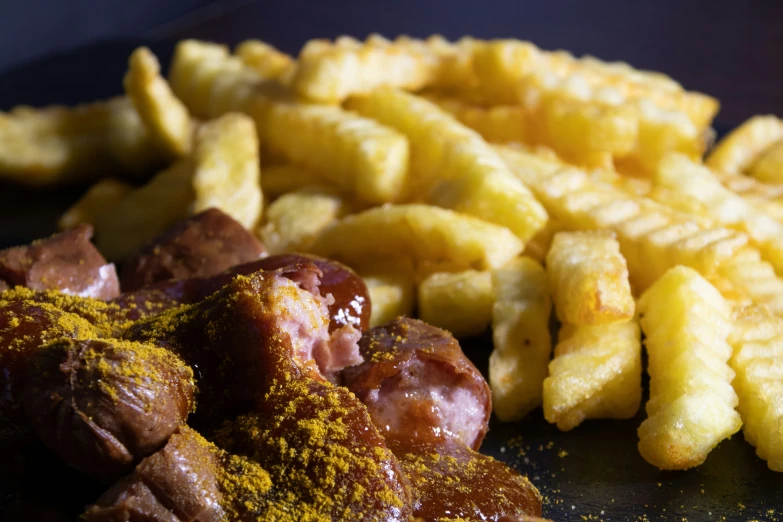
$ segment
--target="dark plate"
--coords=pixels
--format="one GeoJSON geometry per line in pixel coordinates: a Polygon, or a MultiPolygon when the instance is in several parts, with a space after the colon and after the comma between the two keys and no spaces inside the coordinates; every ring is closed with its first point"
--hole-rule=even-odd
{"type": "MultiPolygon", "coordinates": [[[[629,421],[588,421],[571,432],[562,433],[544,421],[539,409],[519,423],[503,424],[494,419],[482,451],[505,461],[530,477],[545,495],[544,515],[555,520],[596,520],[629,521],[633,520],[712,521],[783,520],[783,475],[770,472],[739,433],[721,444],[701,467],[685,472],[662,472],[643,461],[636,448],[636,429],[644,418],[643,412],[629,421]]],[[[0,77],[0,108],[18,104],[77,103],[119,93],[126,58],[138,40],[122,40],[96,45],[23,66],[0,77]]],[[[14,456],[2,456],[0,470],[16,470],[0,475],[0,520],[11,520],[2,510],[16,502],[9,487],[23,480],[26,504],[62,508],[75,513],[100,492],[100,487],[63,466],[55,465],[44,450],[37,447],[27,450],[25,472],[15,467],[14,456]]],[[[85,188],[74,187],[52,191],[36,191],[0,184],[0,246],[22,243],[53,232],[55,219],[85,188]]],[[[211,16],[206,20],[198,17],[158,32],[151,46],[166,62],[174,40],[182,36],[204,37],[233,42],[245,37],[263,35],[235,16],[211,16]],[[244,29],[231,32],[236,23],[244,29]]],[[[492,342],[488,336],[464,341],[464,349],[484,372],[492,342]]],[[[14,519],[44,520],[39,514],[14,519]]]]}

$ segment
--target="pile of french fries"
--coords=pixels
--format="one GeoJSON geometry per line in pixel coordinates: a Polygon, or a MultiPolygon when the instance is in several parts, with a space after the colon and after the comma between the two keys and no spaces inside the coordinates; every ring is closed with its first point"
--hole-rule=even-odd
{"type": "Polygon", "coordinates": [[[153,53],[142,47],[131,55],[122,97],[72,108],[18,108],[0,116],[0,176],[16,182],[42,186],[93,179],[97,183],[60,219],[61,228],[88,221],[95,226],[98,245],[108,258],[119,261],[179,218],[217,206],[257,233],[272,253],[302,250],[342,260],[364,277],[371,292],[373,325],[411,313],[464,337],[492,328],[494,346],[488,362],[496,416],[510,422],[542,406],[546,420],[567,431],[590,418],[634,418],[641,406],[642,340],[649,359],[650,397],[638,434],[640,455],[660,469],[685,469],[701,464],[716,445],[741,429],[773,471],[783,470],[783,121],[771,115],[751,118],[708,152],[718,101],[687,90],[667,76],[563,52],[549,52],[523,41],[399,37],[393,41],[374,35],[366,39],[310,40],[295,59],[260,41],[245,41],[232,52],[226,46],[193,40],[179,42],[166,80],[153,53]],[[560,326],[554,348],[550,325],[553,310],[560,326]]]}

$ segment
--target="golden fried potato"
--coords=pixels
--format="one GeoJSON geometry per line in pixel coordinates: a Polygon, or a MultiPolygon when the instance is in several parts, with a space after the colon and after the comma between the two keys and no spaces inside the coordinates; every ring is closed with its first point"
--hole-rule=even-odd
{"type": "Polygon", "coordinates": [[[754,116],[735,129],[720,141],[712,150],[704,161],[710,168],[730,174],[741,174],[757,160],[762,153],[777,142],[783,139],[783,120],[770,115],[766,116],[754,116]]]}
{"type": "Polygon", "coordinates": [[[246,116],[232,113],[206,123],[197,130],[192,153],[158,174],[144,186],[129,193],[111,211],[98,216],[95,222],[97,246],[106,257],[113,260],[122,260],[174,222],[211,207],[219,208],[249,229],[255,226],[261,212],[262,199],[260,190],[258,144],[252,120],[246,116]]]}
{"type": "Polygon", "coordinates": [[[523,255],[530,257],[539,262],[543,263],[549,251],[554,235],[561,231],[565,230],[564,225],[558,221],[550,218],[545,227],[536,234],[526,245],[523,255]]]}
{"type": "Polygon", "coordinates": [[[563,325],[552,361],[549,365],[549,375],[543,383],[543,400],[544,416],[548,422],[555,423],[560,430],[568,431],[576,427],[586,419],[609,418],[632,418],[638,411],[641,401],[641,355],[640,332],[638,324],[634,320],[617,323],[589,326],[563,325]]]}
{"type": "Polygon", "coordinates": [[[487,269],[501,266],[518,255],[523,250],[523,244],[509,230],[473,217],[432,206],[417,204],[402,205],[386,205],[345,217],[323,231],[311,246],[312,252],[346,262],[350,267],[355,262],[368,258],[386,257],[403,261],[407,259],[413,261],[417,274],[425,276],[436,271],[457,271],[469,269],[487,269]]]}
{"type": "Polygon", "coordinates": [[[748,174],[762,182],[778,184],[783,183],[783,138],[761,153],[748,169],[748,174]]]}
{"type": "Polygon", "coordinates": [[[336,192],[327,189],[311,188],[303,188],[296,191],[286,193],[269,205],[266,211],[265,222],[258,230],[258,234],[271,254],[290,252],[305,251],[320,232],[346,213],[349,206],[348,202],[336,192]]]}
{"type": "Polygon", "coordinates": [[[374,121],[335,107],[282,102],[270,103],[260,119],[260,131],[265,148],[293,163],[304,167],[320,175],[325,181],[332,183],[361,200],[370,203],[394,202],[400,200],[407,181],[409,148],[408,141],[403,135],[374,121]]]}
{"type": "Polygon", "coordinates": [[[409,263],[375,259],[366,259],[353,266],[362,277],[367,286],[370,297],[371,307],[370,328],[385,324],[399,316],[410,316],[413,312],[415,304],[415,284],[413,270],[409,263]]]}
{"type": "Polygon", "coordinates": [[[730,365],[737,375],[732,384],[739,398],[738,411],[741,415],[745,439],[756,448],[757,455],[766,461],[770,469],[779,472],[783,471],[783,404],[783,325],[783,319],[772,315],[762,307],[754,306],[735,310],[734,327],[729,342],[734,349],[734,354],[730,361],[730,365]]]}
{"type": "Polygon", "coordinates": [[[687,469],[702,464],[709,452],[723,440],[739,430],[743,422],[735,409],[739,399],[730,384],[735,375],[727,363],[733,351],[727,340],[731,330],[731,308],[715,287],[690,267],[677,266],[669,270],[642,295],[638,304],[648,357],[648,372],[650,376],[650,398],[646,407],[648,417],[639,427],[639,450],[645,460],[661,469],[687,469]]]}
{"type": "Polygon", "coordinates": [[[133,186],[125,182],[110,178],[106,178],[93,184],[87,192],[60,217],[57,224],[59,229],[70,229],[81,223],[95,223],[100,221],[105,213],[114,211],[124,198],[134,190],[133,186]]]}
{"type": "Polygon", "coordinates": [[[167,82],[160,74],[160,65],[154,54],[146,47],[140,47],[133,52],[129,60],[129,69],[124,78],[124,88],[145,126],[149,131],[152,140],[165,153],[172,158],[180,157],[190,152],[193,132],[193,123],[186,107],[172,92],[167,82]]]}
{"type": "Polygon", "coordinates": [[[620,253],[619,244],[612,232],[604,230],[598,231],[560,232],[555,235],[546,260],[547,271],[558,318],[562,322],[580,326],[607,324],[627,321],[634,316],[634,301],[631,291],[626,261],[620,253]]]}
{"type": "Polygon", "coordinates": [[[263,165],[263,175],[261,179],[262,192],[267,198],[274,199],[288,193],[304,188],[319,188],[336,190],[335,185],[328,182],[321,176],[315,172],[299,166],[291,164],[275,164],[273,165],[263,165]]]}
{"type": "Polygon", "coordinates": [[[540,264],[530,258],[522,257],[513,260],[492,272],[492,283],[495,299],[492,310],[493,351],[489,360],[489,384],[492,391],[493,408],[496,415],[503,421],[512,421],[521,419],[534,409],[542,404],[542,386],[547,375],[552,346],[549,323],[552,306],[546,273],[540,264]]]}
{"type": "Polygon", "coordinates": [[[38,109],[20,106],[7,113],[0,113],[0,176],[25,185],[43,186],[91,180],[108,173],[114,175],[125,174],[138,177],[151,173],[165,164],[165,157],[151,142],[150,136],[129,99],[121,97],[70,108],[55,106],[38,109]]]}
{"type": "Polygon", "coordinates": [[[413,90],[417,90],[427,85],[436,71],[437,63],[426,53],[411,46],[401,46],[378,36],[372,36],[365,42],[360,42],[352,38],[343,36],[337,39],[333,43],[327,40],[311,40],[306,43],[298,58],[299,63],[293,83],[294,88],[302,97],[323,103],[339,103],[351,95],[367,93],[378,87],[389,86],[413,90]]]}
{"type": "Polygon", "coordinates": [[[759,251],[752,249],[746,249],[736,254],[728,261],[720,266],[715,275],[731,283],[734,290],[751,299],[754,304],[766,306],[775,315],[783,317],[783,279],[777,276],[773,267],[767,262],[762,260],[759,251]]]}
{"type": "Polygon", "coordinates": [[[469,103],[462,98],[433,93],[425,93],[424,97],[436,104],[442,109],[453,115],[458,121],[477,132],[487,141],[500,143],[509,142],[518,142],[527,143],[533,141],[532,133],[530,118],[525,108],[520,105],[503,105],[486,107],[469,103]]]}
{"type": "Polygon", "coordinates": [[[547,213],[525,186],[509,172],[508,168],[487,143],[475,132],[461,124],[434,104],[408,93],[383,87],[363,97],[353,97],[347,106],[360,113],[397,129],[409,138],[411,149],[411,195],[426,194],[425,200],[436,205],[465,213],[508,228],[524,241],[534,236],[546,223],[547,213]]]}
{"type": "Polygon", "coordinates": [[[235,55],[239,58],[247,65],[255,70],[261,77],[266,78],[279,80],[284,83],[288,83],[292,78],[296,68],[296,62],[292,57],[268,44],[259,40],[245,40],[238,45],[235,50],[235,55]]]}
{"type": "Polygon", "coordinates": [[[493,295],[491,273],[487,271],[468,270],[454,273],[442,272],[432,274],[420,283],[418,289],[418,317],[425,322],[447,330],[457,337],[466,337],[480,334],[490,326],[493,302],[493,295]]]}

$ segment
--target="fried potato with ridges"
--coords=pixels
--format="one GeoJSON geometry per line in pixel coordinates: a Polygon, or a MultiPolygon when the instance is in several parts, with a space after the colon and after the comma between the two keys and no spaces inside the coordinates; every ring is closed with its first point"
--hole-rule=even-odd
{"type": "Polygon", "coordinates": [[[476,132],[469,129],[432,103],[408,93],[383,87],[363,97],[355,97],[349,100],[349,107],[365,115],[397,129],[409,138],[411,149],[411,194],[426,193],[425,200],[434,204],[475,216],[510,229],[523,241],[528,240],[545,225],[547,218],[545,210],[524,185],[510,173],[506,165],[483,139],[476,132]]]}
{"type": "Polygon", "coordinates": [[[0,176],[18,183],[33,186],[44,186],[92,180],[108,172],[139,177],[165,165],[165,157],[151,142],[150,135],[129,99],[119,97],[74,107],[52,106],[39,109],[23,106],[17,107],[7,113],[0,114],[0,176]]]}
{"type": "Polygon", "coordinates": [[[527,75],[537,71],[544,70],[547,66],[544,53],[530,42],[508,39],[476,41],[473,50],[473,67],[480,82],[479,88],[486,101],[493,105],[502,104],[515,104],[520,102],[519,83],[527,75]]]}
{"type": "Polygon", "coordinates": [[[305,187],[331,188],[335,190],[335,185],[327,182],[322,176],[315,172],[306,168],[297,165],[289,164],[278,164],[274,165],[262,165],[263,174],[261,181],[262,191],[265,196],[271,199],[279,197],[289,192],[295,191],[305,187]]]}
{"type": "Polygon", "coordinates": [[[371,305],[370,328],[385,324],[399,316],[410,316],[414,310],[416,294],[413,269],[410,263],[398,262],[388,259],[383,260],[375,259],[366,259],[353,265],[363,279],[368,289],[371,305]]]}
{"type": "Polygon", "coordinates": [[[783,182],[783,138],[762,152],[759,156],[748,168],[748,174],[762,182],[779,184],[783,182]]]}
{"type": "Polygon", "coordinates": [[[307,168],[321,175],[325,181],[336,184],[347,192],[368,203],[394,202],[402,198],[408,176],[409,143],[405,136],[393,129],[337,107],[299,104],[286,102],[273,102],[266,107],[258,119],[264,147],[293,163],[307,168]]]}
{"type": "Polygon", "coordinates": [[[197,130],[192,153],[158,174],[145,185],[127,194],[112,211],[102,215],[93,223],[96,229],[96,245],[106,257],[113,260],[122,260],[174,222],[210,207],[217,207],[248,228],[254,226],[260,214],[262,199],[260,191],[258,145],[253,123],[247,116],[232,113],[206,123],[197,130]]]}
{"type": "Polygon", "coordinates": [[[532,258],[540,263],[543,263],[548,253],[555,234],[566,229],[564,225],[560,222],[550,218],[545,227],[536,234],[526,245],[523,255],[532,258]]]}
{"type": "Polygon", "coordinates": [[[133,186],[125,182],[110,178],[105,178],[92,185],[85,194],[60,217],[57,224],[59,229],[70,229],[81,223],[96,223],[108,212],[113,212],[123,199],[134,190],[133,186]]]}
{"type": "Polygon", "coordinates": [[[709,169],[685,156],[678,154],[669,154],[660,162],[654,178],[656,187],[651,196],[660,202],[679,209],[707,216],[719,223],[746,233],[756,244],[766,260],[772,263],[778,274],[783,274],[783,224],[722,185],[709,169]]]}
{"type": "Polygon", "coordinates": [[[462,98],[453,96],[447,96],[430,92],[422,95],[427,99],[438,105],[442,109],[453,115],[458,121],[477,132],[487,141],[500,143],[509,142],[519,142],[526,143],[532,141],[529,117],[525,108],[520,105],[501,105],[488,107],[471,104],[462,98]]]}
{"type": "Polygon", "coordinates": [[[633,320],[611,324],[587,326],[563,325],[553,359],[549,365],[549,375],[543,383],[543,400],[544,416],[548,422],[556,424],[561,431],[569,431],[587,419],[606,418],[629,418],[634,417],[641,403],[641,348],[639,325],[633,320]]]}
{"type": "Polygon", "coordinates": [[[762,260],[759,252],[752,249],[745,249],[719,268],[717,275],[729,281],[737,290],[751,299],[754,304],[766,306],[775,315],[783,317],[783,279],[777,276],[773,266],[762,260]]]}
{"type": "Polygon", "coordinates": [[[561,322],[583,326],[605,324],[627,321],[633,317],[635,304],[631,292],[626,261],[620,253],[619,244],[612,232],[604,230],[579,232],[560,232],[555,235],[546,260],[547,271],[558,318],[561,322]]]}
{"type": "Polygon", "coordinates": [[[252,39],[241,42],[235,49],[234,54],[255,71],[264,78],[280,80],[283,83],[288,83],[293,76],[297,64],[295,60],[289,55],[262,41],[252,39]]]}
{"type": "Polygon", "coordinates": [[[729,363],[737,374],[733,384],[739,398],[738,410],[743,420],[743,430],[746,440],[756,448],[757,455],[766,461],[770,469],[779,472],[783,471],[783,319],[772,315],[762,307],[754,306],[736,309],[734,317],[734,328],[729,340],[734,349],[734,354],[729,363]]]}
{"type": "Polygon", "coordinates": [[[542,404],[542,386],[547,374],[552,348],[549,325],[552,306],[546,273],[539,263],[527,257],[522,257],[513,260],[499,269],[492,271],[492,283],[495,299],[492,309],[493,350],[489,360],[489,384],[492,391],[493,410],[501,421],[512,421],[521,419],[534,409],[542,404]]]}
{"type": "Polygon", "coordinates": [[[417,204],[377,206],[376,207],[341,219],[323,231],[311,246],[311,252],[343,261],[352,267],[352,262],[371,257],[387,257],[400,260],[411,259],[419,275],[438,271],[456,271],[470,269],[489,269],[501,266],[518,255],[523,250],[523,243],[507,229],[470,216],[432,206],[417,204]]]}
{"type": "Polygon", "coordinates": [[[167,82],[160,74],[160,65],[154,54],[146,47],[139,47],[130,55],[129,68],[123,80],[125,90],[156,145],[170,157],[177,158],[187,154],[191,149],[193,126],[188,110],[184,105],[173,93],[167,82]]]}
{"type": "MultiPolygon", "coordinates": [[[[432,35],[422,40],[402,35],[393,40],[393,45],[408,52],[417,53],[423,56],[434,65],[429,81],[429,87],[451,88],[455,87],[468,88],[478,83],[473,67],[473,58],[476,41],[470,37],[464,37],[452,43],[440,35],[432,35]]],[[[374,37],[370,36],[367,41],[372,41],[374,37]]]]}
{"type": "Polygon", "coordinates": [[[286,193],[269,205],[266,211],[265,222],[258,230],[258,234],[271,254],[304,251],[321,231],[342,216],[349,208],[348,202],[336,192],[324,189],[306,187],[295,191],[286,193]]]}
{"type": "Polygon", "coordinates": [[[733,351],[727,341],[732,328],[730,306],[716,289],[693,269],[678,266],[669,270],[641,296],[638,305],[648,355],[650,380],[650,400],[646,406],[648,417],[639,427],[639,450],[645,460],[661,469],[687,469],[702,464],[713,447],[740,429],[742,422],[735,409],[739,400],[730,385],[735,373],[727,365],[733,351]]]}
{"type": "Polygon", "coordinates": [[[445,272],[433,273],[422,281],[418,287],[418,318],[430,324],[449,331],[456,337],[467,337],[477,335],[485,331],[490,326],[494,294],[493,296],[491,272],[485,271],[468,270],[454,273],[445,272]]]}
{"type": "Polygon", "coordinates": [[[778,141],[783,140],[783,120],[771,115],[755,116],[747,120],[717,143],[705,159],[705,163],[710,168],[730,174],[741,174],[758,158],[760,154],[778,141]]]}
{"type": "Polygon", "coordinates": [[[292,85],[299,95],[305,98],[323,103],[339,103],[350,95],[367,93],[376,88],[383,86],[397,87],[409,90],[418,90],[429,83],[437,65],[424,54],[411,47],[400,46],[381,37],[375,36],[362,43],[350,37],[340,37],[333,43],[327,40],[311,40],[306,43],[298,58],[298,66],[292,85]]]}

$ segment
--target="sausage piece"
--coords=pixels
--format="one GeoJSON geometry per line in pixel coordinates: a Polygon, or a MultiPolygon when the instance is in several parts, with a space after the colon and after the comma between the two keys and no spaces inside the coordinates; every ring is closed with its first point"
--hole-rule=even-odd
{"type": "Polygon", "coordinates": [[[194,405],[195,384],[192,370],[172,352],[155,346],[132,342],[62,339],[35,350],[28,365],[24,396],[25,412],[43,442],[61,459],[76,468],[100,479],[114,478],[129,470],[134,463],[159,449],[179,426],[183,424],[194,405]]]}
{"type": "Polygon", "coordinates": [[[387,436],[453,436],[474,449],[478,449],[487,431],[491,408],[491,394],[485,379],[463,353],[458,342],[450,333],[415,319],[399,318],[385,325],[374,328],[364,333],[359,343],[361,353],[366,361],[360,365],[347,368],[341,374],[343,383],[367,406],[375,424],[387,436]]]}
{"type": "Polygon", "coordinates": [[[169,439],[163,448],[141,461],[132,474],[120,480],[100,497],[95,505],[89,507],[83,516],[83,520],[94,522],[217,522],[228,519],[221,505],[222,499],[219,483],[219,452],[192,429],[182,425],[169,439]]]}
{"type": "Polygon", "coordinates": [[[414,501],[414,517],[418,517],[427,522],[445,519],[483,520],[498,521],[508,517],[540,516],[542,511],[542,497],[536,488],[524,477],[503,463],[472,450],[452,437],[440,438],[425,437],[421,438],[388,438],[387,443],[398,459],[409,481],[414,501]]]}
{"type": "Polygon", "coordinates": [[[162,280],[214,276],[236,265],[255,260],[262,256],[266,251],[263,245],[255,236],[227,214],[215,208],[211,208],[185,220],[178,222],[153,240],[123,264],[121,284],[124,292],[133,291],[162,280]]]}
{"type": "Polygon", "coordinates": [[[30,245],[14,247],[0,251],[0,280],[8,286],[24,286],[34,290],[59,290],[63,293],[106,300],[116,297],[120,292],[119,281],[115,267],[107,261],[89,241],[93,234],[92,225],[81,224],[74,228],[34,242],[30,245]]]}
{"type": "MultiPolygon", "coordinates": [[[[226,448],[260,464],[274,480],[269,494],[270,502],[288,504],[286,511],[297,515],[293,519],[304,519],[306,513],[317,514],[317,520],[357,520],[408,521],[411,513],[411,498],[401,467],[370,419],[364,406],[347,390],[329,383],[305,378],[274,385],[258,412],[242,416],[227,425],[219,432],[216,442],[226,448]]],[[[250,513],[249,521],[264,512],[250,513]]]]}

